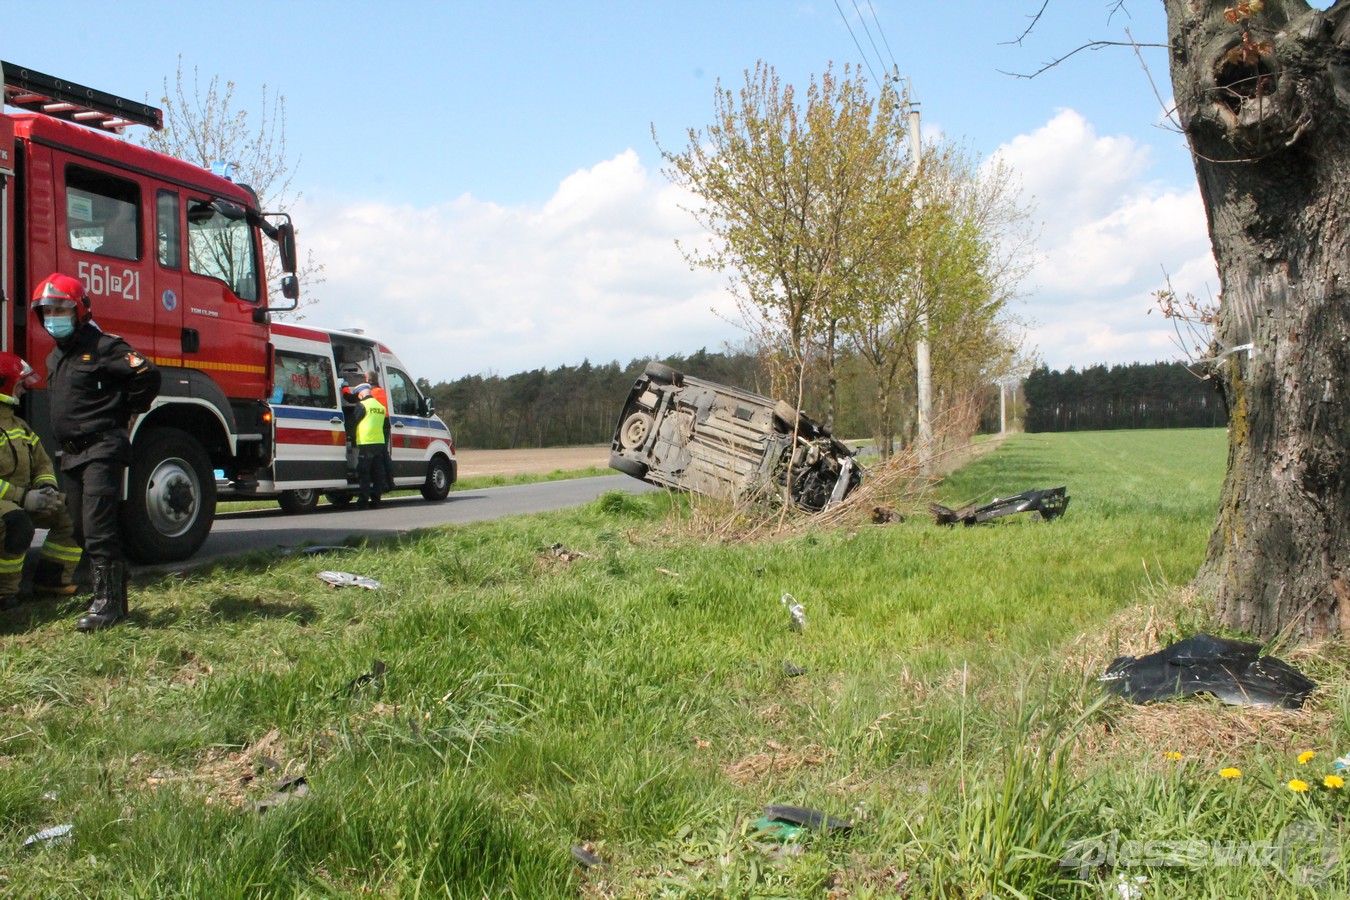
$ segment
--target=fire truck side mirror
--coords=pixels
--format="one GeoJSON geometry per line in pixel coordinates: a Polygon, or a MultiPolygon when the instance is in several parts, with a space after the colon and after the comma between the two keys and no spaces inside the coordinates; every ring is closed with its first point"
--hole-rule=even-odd
{"type": "Polygon", "coordinates": [[[280,284],[283,297],[292,301],[298,301],[300,292],[300,287],[298,278],[293,274],[286,274],[281,279],[280,284]]]}
{"type": "MultiPolygon", "coordinates": [[[[289,273],[295,273],[297,269],[297,252],[294,227],[291,222],[286,221],[277,226],[277,242],[283,271],[289,273]]],[[[292,299],[298,298],[298,281],[295,285],[296,294],[293,298],[291,294],[284,295],[292,299]]],[[[285,284],[283,280],[283,293],[285,290],[285,284]]]]}

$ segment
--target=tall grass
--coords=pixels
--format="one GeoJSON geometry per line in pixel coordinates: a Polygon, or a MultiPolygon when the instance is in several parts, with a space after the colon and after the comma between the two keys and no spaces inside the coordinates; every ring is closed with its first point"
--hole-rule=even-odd
{"type": "Polygon", "coordinates": [[[948,529],[917,518],[893,526],[814,531],[774,541],[700,546],[669,522],[688,513],[681,497],[611,494],[579,510],[420,533],[323,558],[260,553],[135,586],[132,621],[97,636],[73,633],[74,604],[23,607],[0,618],[0,894],[157,897],[388,896],[512,897],[1101,896],[1118,875],[1148,875],[1157,896],[1296,896],[1303,887],[1274,864],[1164,866],[1095,861],[1100,841],[1199,839],[1257,844],[1302,821],[1339,842],[1337,795],[1287,791],[1293,748],[1314,745],[1328,761],[1343,731],[1346,696],[1335,655],[1300,659],[1327,686],[1308,713],[1253,716],[1202,702],[1140,709],[1102,703],[1095,677],[1116,647],[1139,648],[1146,618],[1162,634],[1204,614],[1177,593],[1202,557],[1222,472],[1223,434],[1211,431],[1018,437],[945,481],[938,497],[948,505],[1064,483],[1074,499],[1063,520],[948,529]],[[802,804],[854,822],[848,833],[766,834],[758,821],[768,803],[802,804]],[[378,578],[381,590],[331,589],[314,576],[327,568],[378,578]],[[308,792],[258,811],[283,776],[304,775],[308,792]],[[22,850],[23,837],[62,822],[74,825],[68,841],[22,850]],[[807,627],[794,631],[779,598],[789,592],[806,606],[807,627]],[[584,843],[608,864],[583,870],[568,850],[584,843]],[[1247,742],[1181,738],[1242,731],[1259,736],[1247,742]],[[1241,780],[1219,779],[1219,763],[1243,767],[1241,780]]]}

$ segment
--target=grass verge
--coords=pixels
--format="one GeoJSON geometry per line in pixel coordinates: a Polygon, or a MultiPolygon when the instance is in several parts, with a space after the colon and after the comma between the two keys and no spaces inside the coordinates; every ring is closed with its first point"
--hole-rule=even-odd
{"type": "Polygon", "coordinates": [[[1234,709],[1203,701],[1136,707],[1104,702],[1095,679],[1115,653],[1147,650],[1204,622],[1204,608],[1180,589],[1203,555],[1223,468],[1221,431],[1016,436],[946,480],[938,498],[949,505],[1066,483],[1073,499],[1066,517],[1050,524],[1007,518],[987,527],[944,529],[926,521],[815,532],[759,543],[692,544],[668,523],[688,511],[678,496],[609,494],[578,510],[420,533],[334,557],[250,556],[136,586],[131,621],[99,636],[73,633],[74,605],[25,607],[0,618],[0,894],[101,896],[802,897],[1116,897],[1118,878],[1147,877],[1146,897],[1300,896],[1345,891],[1345,868],[1324,851],[1343,848],[1344,793],[1320,781],[1345,737],[1345,653],[1335,646],[1290,658],[1324,686],[1298,714],[1234,709]],[[850,832],[783,832],[759,821],[768,803],[804,805],[853,821],[850,832]],[[332,589],[314,576],[329,568],[378,578],[381,590],[332,589]],[[69,823],[70,837],[24,850],[24,836],[69,823]],[[583,870],[568,853],[586,846],[608,864],[583,870]],[[782,595],[803,603],[807,625],[794,631],[782,595]],[[306,781],[273,797],[284,776],[306,781]]]}

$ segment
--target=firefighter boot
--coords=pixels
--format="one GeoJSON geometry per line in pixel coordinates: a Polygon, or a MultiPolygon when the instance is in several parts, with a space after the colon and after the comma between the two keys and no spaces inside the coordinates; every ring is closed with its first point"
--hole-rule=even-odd
{"type": "Polygon", "coordinates": [[[33,581],[33,588],[36,593],[57,597],[67,597],[76,594],[78,589],[75,583],[67,581],[64,564],[50,559],[40,559],[34,572],[33,581]]]}
{"type": "Polygon", "coordinates": [[[95,564],[92,569],[94,594],[87,614],[78,620],[76,627],[81,632],[95,631],[111,626],[126,616],[126,589],[124,565],[118,562],[95,564]]]}

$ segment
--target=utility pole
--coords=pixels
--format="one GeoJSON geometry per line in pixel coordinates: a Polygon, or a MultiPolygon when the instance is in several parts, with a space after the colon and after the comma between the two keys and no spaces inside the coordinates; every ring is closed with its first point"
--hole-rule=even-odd
{"type": "MultiPolygon", "coordinates": [[[[920,471],[924,474],[930,473],[933,448],[931,362],[929,338],[929,318],[922,289],[922,276],[915,280],[920,287],[918,299],[919,303],[917,319],[919,335],[916,345],[916,358],[918,409],[918,444],[920,471]]],[[[920,113],[918,102],[913,99],[912,84],[907,80],[906,102],[909,112],[909,130],[911,145],[911,168],[915,181],[915,208],[922,211],[922,195],[918,185],[921,163],[920,113]]],[[[922,264],[920,255],[920,275],[922,264]]]]}

